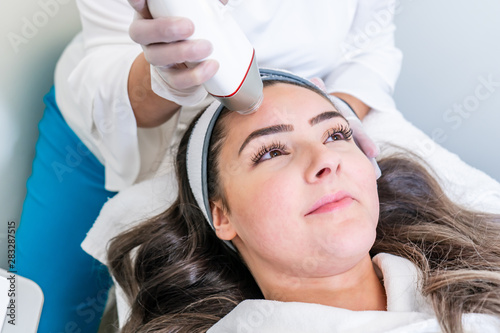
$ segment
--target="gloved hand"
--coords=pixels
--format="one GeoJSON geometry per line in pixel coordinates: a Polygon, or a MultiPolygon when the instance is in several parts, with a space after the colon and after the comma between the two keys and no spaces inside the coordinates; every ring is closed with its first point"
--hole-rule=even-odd
{"type": "MultiPolygon", "coordinates": [[[[369,158],[375,169],[377,180],[381,175],[381,171],[375,159],[380,152],[379,148],[375,142],[367,135],[359,118],[349,104],[336,96],[328,94],[330,99],[337,109],[347,120],[353,132],[353,137],[356,143],[368,158],[369,158]]],[[[324,82],[319,78],[314,78],[309,80],[326,92],[326,88],[324,82]]]]}
{"type": "Polygon", "coordinates": [[[130,5],[137,11],[129,32],[131,38],[142,46],[146,60],[151,64],[151,82],[153,91],[158,95],[179,105],[192,106],[202,101],[207,95],[205,88],[201,85],[212,77],[217,72],[219,65],[217,61],[211,60],[199,61],[210,55],[212,51],[212,44],[206,40],[185,40],[194,33],[194,24],[188,18],[170,17],[153,19],[148,9],[146,0],[129,0],[130,5]],[[185,62],[200,62],[194,66],[187,67],[185,62]]]}

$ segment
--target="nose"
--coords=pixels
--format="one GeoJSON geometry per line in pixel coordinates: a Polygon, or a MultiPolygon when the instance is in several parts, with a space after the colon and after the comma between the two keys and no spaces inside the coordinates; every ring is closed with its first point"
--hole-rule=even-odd
{"type": "Polygon", "coordinates": [[[308,163],[305,173],[305,178],[308,183],[315,183],[323,181],[336,175],[340,172],[341,162],[340,155],[332,149],[327,148],[325,145],[316,145],[310,147],[307,151],[308,156],[309,154],[308,163]]]}

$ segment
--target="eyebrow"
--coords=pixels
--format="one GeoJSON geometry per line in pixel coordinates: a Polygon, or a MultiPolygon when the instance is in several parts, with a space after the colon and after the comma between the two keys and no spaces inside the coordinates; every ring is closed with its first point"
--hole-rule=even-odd
{"type": "Polygon", "coordinates": [[[336,111],[326,111],[328,112],[324,112],[314,117],[309,120],[310,125],[313,126],[317,124],[326,120],[338,117],[340,117],[347,121],[344,116],[340,113],[336,111]]]}
{"type": "Polygon", "coordinates": [[[259,137],[278,133],[285,132],[290,132],[294,130],[293,126],[291,125],[281,124],[279,125],[275,125],[257,130],[252,132],[245,140],[239,150],[238,155],[240,155],[242,151],[249,142],[259,137]]]}
{"type": "MultiPolygon", "coordinates": [[[[238,155],[240,155],[243,149],[253,140],[259,137],[269,135],[285,132],[290,132],[294,130],[294,126],[287,124],[280,124],[267,127],[253,131],[245,140],[241,146],[239,150],[238,155]]],[[[317,125],[317,124],[330,119],[338,117],[342,118],[347,121],[344,116],[340,113],[336,111],[326,111],[312,118],[308,121],[311,126],[317,125]]]]}

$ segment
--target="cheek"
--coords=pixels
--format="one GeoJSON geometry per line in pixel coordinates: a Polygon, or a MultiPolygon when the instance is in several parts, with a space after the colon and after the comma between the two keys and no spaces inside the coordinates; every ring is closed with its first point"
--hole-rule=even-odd
{"type": "Polygon", "coordinates": [[[366,209],[376,225],[378,221],[379,211],[379,202],[376,178],[376,176],[374,168],[370,161],[363,155],[359,158],[357,162],[352,165],[356,165],[356,167],[352,169],[353,173],[353,177],[357,178],[357,188],[358,194],[363,201],[366,209]]]}
{"type": "Polygon", "coordinates": [[[231,212],[231,216],[238,233],[241,238],[246,238],[248,242],[256,239],[265,246],[266,241],[272,238],[275,242],[278,235],[286,233],[285,229],[289,223],[292,215],[298,206],[296,202],[297,197],[289,194],[297,192],[297,186],[291,181],[292,177],[282,172],[271,177],[256,173],[233,179],[227,184],[226,193],[232,193],[228,198],[228,202],[231,212]]]}
{"type": "Polygon", "coordinates": [[[320,247],[318,253],[325,261],[324,270],[330,272],[337,272],[347,269],[360,258],[366,255],[371,248],[376,238],[376,228],[378,223],[379,213],[379,204],[375,173],[374,169],[369,160],[362,156],[355,156],[344,165],[349,165],[349,169],[344,169],[345,177],[342,182],[347,190],[351,192],[356,197],[357,201],[351,210],[347,210],[344,214],[338,214],[338,219],[331,228],[326,230],[322,229],[317,230],[316,238],[320,247]]]}

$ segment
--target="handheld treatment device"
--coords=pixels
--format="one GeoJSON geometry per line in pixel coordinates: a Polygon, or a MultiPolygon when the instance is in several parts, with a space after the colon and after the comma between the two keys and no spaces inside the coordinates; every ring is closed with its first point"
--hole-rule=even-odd
{"type": "MultiPolygon", "coordinates": [[[[186,17],[192,21],[195,27],[194,34],[188,39],[207,39],[213,44],[213,52],[208,58],[218,60],[220,66],[216,74],[203,85],[207,91],[229,109],[244,114],[253,113],[260,105],[263,98],[263,88],[253,47],[232,17],[225,6],[217,0],[148,0],[148,6],[151,14],[154,18],[171,16],[186,17]]],[[[194,64],[186,64],[189,66],[194,64]]]]}

